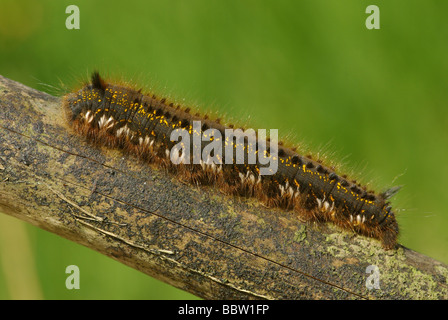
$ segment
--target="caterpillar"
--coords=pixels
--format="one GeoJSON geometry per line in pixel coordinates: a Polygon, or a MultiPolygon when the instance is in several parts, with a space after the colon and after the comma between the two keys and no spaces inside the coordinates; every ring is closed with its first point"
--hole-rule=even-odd
{"type": "MultiPolygon", "coordinates": [[[[333,167],[324,165],[321,161],[299,154],[295,148],[291,148],[268,138],[262,143],[263,134],[247,135],[225,135],[235,129],[233,125],[224,125],[219,118],[214,120],[168,101],[153,94],[147,94],[126,85],[109,83],[102,78],[98,72],[94,72],[89,83],[85,83],[82,88],[63,97],[63,107],[68,122],[75,132],[95,144],[120,149],[149,163],[154,163],[198,185],[211,185],[219,188],[229,194],[246,197],[256,197],[266,205],[285,209],[296,213],[300,219],[310,221],[331,222],[341,227],[379,240],[385,249],[396,248],[399,229],[395,215],[390,204],[390,199],[400,188],[394,187],[380,193],[369,190],[356,181],[335,172],[333,167]],[[173,137],[173,133],[183,133],[186,140],[179,143],[173,137]],[[276,166],[274,171],[266,160],[276,160],[276,166]],[[192,140],[200,143],[192,146],[185,143],[192,140]],[[227,158],[227,150],[232,150],[232,156],[227,158]],[[207,158],[201,157],[209,150],[207,158]]],[[[249,132],[241,128],[241,132],[249,132]]]]}

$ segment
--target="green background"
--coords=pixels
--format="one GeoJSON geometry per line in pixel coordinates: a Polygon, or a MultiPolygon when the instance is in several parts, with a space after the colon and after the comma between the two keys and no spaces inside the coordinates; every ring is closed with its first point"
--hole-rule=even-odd
{"type": "MultiPolygon", "coordinates": [[[[334,161],[343,162],[345,170],[380,190],[395,185],[404,186],[393,202],[401,229],[400,243],[448,264],[448,219],[446,199],[448,127],[448,36],[448,1],[408,0],[380,1],[342,0],[250,1],[246,0],[136,1],[69,1],[1,0],[0,5],[0,74],[51,94],[60,95],[77,86],[95,69],[109,75],[139,83],[204,110],[208,109],[256,128],[278,128],[280,135],[334,161]],[[365,27],[366,7],[372,3],[381,9],[381,30],[369,30],[365,27]],[[80,7],[80,30],[67,30],[65,7],[74,3],[80,7]]],[[[4,215],[0,216],[0,298],[91,299],[183,299],[195,297],[153,279],[88,249],[4,215]],[[65,289],[65,267],[72,264],[79,266],[81,273],[81,290],[65,289]]]]}

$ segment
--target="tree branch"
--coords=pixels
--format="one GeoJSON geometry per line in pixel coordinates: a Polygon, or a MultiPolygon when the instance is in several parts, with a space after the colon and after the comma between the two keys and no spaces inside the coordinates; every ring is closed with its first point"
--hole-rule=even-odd
{"type": "Polygon", "coordinates": [[[113,150],[94,148],[72,133],[65,123],[60,99],[24,86],[0,76],[0,211],[86,246],[156,278],[206,299],[448,299],[448,266],[403,247],[393,251],[384,251],[378,241],[345,232],[331,225],[313,225],[300,222],[292,212],[266,208],[254,200],[226,196],[209,187],[196,187],[185,183],[159,169],[113,150]],[[376,265],[379,270],[380,289],[368,289],[366,267],[376,265]]]}

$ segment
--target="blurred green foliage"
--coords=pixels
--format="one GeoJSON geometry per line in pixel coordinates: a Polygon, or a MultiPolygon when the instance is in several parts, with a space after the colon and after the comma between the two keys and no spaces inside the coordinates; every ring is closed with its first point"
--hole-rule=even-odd
{"type": "MultiPolygon", "coordinates": [[[[394,200],[401,229],[400,243],[442,261],[448,262],[448,217],[444,189],[448,180],[447,152],[448,138],[447,78],[448,70],[448,2],[421,0],[370,1],[358,0],[309,0],[273,1],[255,0],[99,1],[3,0],[0,4],[0,74],[38,89],[59,95],[75,87],[94,70],[137,83],[204,110],[211,110],[257,128],[276,128],[292,142],[306,144],[305,148],[343,163],[345,170],[380,189],[395,185],[405,186],[394,200]],[[381,11],[381,30],[367,30],[365,8],[371,4],[377,4],[381,11]],[[65,8],[74,3],[80,8],[80,30],[67,30],[65,8]]],[[[90,250],[26,224],[42,294],[47,299],[186,299],[194,297],[144,275],[90,250]],[[82,272],[81,289],[69,291],[65,287],[65,266],[77,264],[82,272]]],[[[8,274],[0,263],[0,298],[15,298],[8,289],[8,274]]]]}

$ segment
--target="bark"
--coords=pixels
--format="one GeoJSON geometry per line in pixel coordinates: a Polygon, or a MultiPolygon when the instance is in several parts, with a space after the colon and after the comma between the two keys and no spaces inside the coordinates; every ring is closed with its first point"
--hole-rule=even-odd
{"type": "Polygon", "coordinates": [[[329,224],[319,225],[300,222],[292,212],[266,208],[256,200],[227,196],[213,188],[192,186],[157,168],[114,150],[95,148],[73,133],[65,122],[60,99],[28,87],[0,76],[0,211],[88,247],[154,277],[205,299],[448,299],[448,266],[401,246],[396,250],[384,251],[378,241],[343,231],[329,224]],[[377,265],[379,273],[379,289],[367,289],[371,274],[365,272],[369,265],[377,265]]]}

